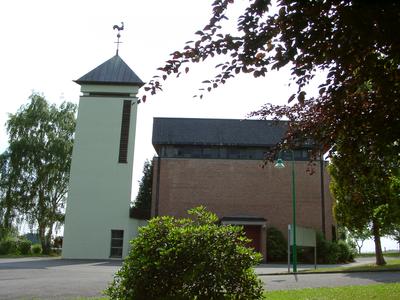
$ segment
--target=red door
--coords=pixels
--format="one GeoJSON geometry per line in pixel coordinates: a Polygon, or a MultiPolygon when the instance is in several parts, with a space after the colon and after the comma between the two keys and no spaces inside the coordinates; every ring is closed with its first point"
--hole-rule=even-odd
{"type": "Polygon", "coordinates": [[[248,245],[253,248],[258,252],[261,252],[261,226],[259,225],[244,225],[244,230],[247,238],[248,238],[251,240],[248,245]]]}

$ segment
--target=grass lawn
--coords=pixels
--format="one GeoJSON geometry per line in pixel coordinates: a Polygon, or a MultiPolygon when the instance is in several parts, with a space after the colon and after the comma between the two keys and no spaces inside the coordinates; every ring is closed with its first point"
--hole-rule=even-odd
{"type": "Polygon", "coordinates": [[[353,286],[330,288],[320,288],[293,290],[275,291],[265,292],[265,300],[332,300],[334,299],[347,300],[382,299],[386,300],[399,299],[400,291],[400,283],[394,283],[392,284],[382,284],[359,286],[353,286]]]}
{"type": "MultiPolygon", "coordinates": [[[[383,253],[384,257],[399,257],[400,259],[400,252],[398,251],[388,251],[383,253]]],[[[375,257],[375,253],[360,253],[362,254],[357,254],[356,257],[375,257]]]]}
{"type": "Polygon", "coordinates": [[[108,300],[109,298],[102,297],[98,298],[100,297],[93,297],[95,298],[91,297],[93,298],[75,298],[71,300],[108,300]]]}
{"type": "Polygon", "coordinates": [[[330,272],[347,272],[368,271],[378,271],[389,270],[400,269],[400,259],[393,259],[391,260],[386,260],[387,264],[384,266],[378,266],[375,264],[367,264],[358,266],[348,267],[344,266],[344,267],[322,268],[316,270],[312,269],[312,270],[301,271],[301,273],[309,273],[330,272]]]}
{"type": "Polygon", "coordinates": [[[400,252],[396,251],[397,252],[386,252],[384,253],[384,257],[395,257],[400,258],[400,252]]]}
{"type": "MultiPolygon", "coordinates": [[[[389,284],[379,284],[359,286],[352,286],[329,288],[312,288],[292,290],[273,291],[265,292],[265,299],[268,300],[367,300],[372,299],[381,300],[398,300],[400,293],[400,283],[391,283],[389,284]]],[[[109,298],[76,298],[76,300],[105,300],[109,298]]]]}

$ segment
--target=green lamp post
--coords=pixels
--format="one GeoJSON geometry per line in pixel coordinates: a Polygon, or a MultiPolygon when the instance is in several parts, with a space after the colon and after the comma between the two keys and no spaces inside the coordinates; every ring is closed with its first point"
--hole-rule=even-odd
{"type": "MultiPolygon", "coordinates": [[[[291,172],[292,182],[292,219],[293,245],[292,254],[293,272],[297,274],[297,255],[296,234],[296,197],[295,176],[295,166],[294,151],[289,149],[291,151],[292,157],[292,168],[291,172]]],[[[279,152],[279,157],[276,162],[274,166],[279,169],[285,168],[285,165],[283,161],[280,157],[281,152],[279,152]]]]}

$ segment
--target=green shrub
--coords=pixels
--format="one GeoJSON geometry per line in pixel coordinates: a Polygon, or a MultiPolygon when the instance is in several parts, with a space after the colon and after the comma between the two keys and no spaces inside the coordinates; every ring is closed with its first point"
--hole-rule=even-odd
{"type": "Polygon", "coordinates": [[[337,262],[337,257],[335,257],[335,249],[333,249],[332,242],[326,240],[321,233],[317,233],[316,239],[317,245],[317,262],[321,264],[332,264],[337,262]]]}
{"type": "Polygon", "coordinates": [[[343,263],[350,262],[354,261],[355,253],[354,249],[349,244],[342,240],[339,240],[337,243],[339,249],[338,258],[338,262],[343,263]]]}
{"type": "Polygon", "coordinates": [[[270,262],[278,262],[287,261],[287,242],[281,231],[274,227],[269,227],[267,230],[267,236],[266,240],[267,246],[266,248],[267,252],[267,261],[270,262]]]}
{"type": "Polygon", "coordinates": [[[18,232],[17,228],[13,227],[9,228],[4,228],[0,223],[0,241],[11,238],[16,238],[18,234],[18,232]]]}
{"type": "Polygon", "coordinates": [[[1,240],[0,243],[0,255],[4,255],[8,254],[8,247],[5,245],[3,240],[1,240]]]}
{"type": "Polygon", "coordinates": [[[17,245],[19,255],[20,254],[25,255],[30,254],[31,250],[32,242],[26,239],[19,239],[17,245]]]}
{"type": "Polygon", "coordinates": [[[51,255],[60,256],[62,253],[62,249],[60,248],[54,248],[52,249],[51,250],[51,255]]]}
{"type": "Polygon", "coordinates": [[[339,263],[339,260],[340,248],[336,242],[328,242],[329,247],[328,250],[329,250],[327,254],[328,254],[326,259],[328,264],[334,264],[339,263]]]}
{"type": "Polygon", "coordinates": [[[32,244],[31,250],[33,254],[41,254],[42,250],[42,248],[40,244],[34,244],[33,246],[32,244]]]}
{"type": "Polygon", "coordinates": [[[122,267],[115,275],[114,280],[105,292],[111,299],[154,299],[262,299],[263,290],[261,282],[256,276],[252,267],[261,261],[261,255],[246,247],[248,240],[245,236],[241,227],[231,226],[220,226],[216,224],[217,217],[201,207],[188,211],[192,218],[178,219],[166,216],[151,219],[147,226],[140,228],[138,237],[131,242],[131,250],[122,267]]]}
{"type": "Polygon", "coordinates": [[[351,246],[344,241],[341,240],[337,242],[332,242],[328,241],[323,238],[322,234],[317,233],[317,249],[318,263],[332,264],[339,263],[343,263],[350,262],[354,260],[354,251],[352,251],[351,246]]]}
{"type": "Polygon", "coordinates": [[[6,238],[1,241],[0,242],[0,255],[15,254],[17,254],[17,240],[14,238],[6,238]]]}

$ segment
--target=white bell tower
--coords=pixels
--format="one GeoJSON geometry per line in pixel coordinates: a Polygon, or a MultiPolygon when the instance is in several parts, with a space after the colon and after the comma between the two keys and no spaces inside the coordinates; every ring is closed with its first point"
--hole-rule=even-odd
{"type": "Polygon", "coordinates": [[[80,98],[74,145],[72,157],[64,234],[63,250],[62,254],[63,258],[88,259],[98,259],[121,258],[128,255],[129,241],[137,235],[137,228],[145,222],[130,218],[129,213],[131,194],[133,161],[134,155],[136,120],[138,102],[136,96],[139,88],[144,84],[140,79],[119,56],[118,51],[115,56],[105,62],[76,81],[81,87],[82,94],[80,98]]]}

